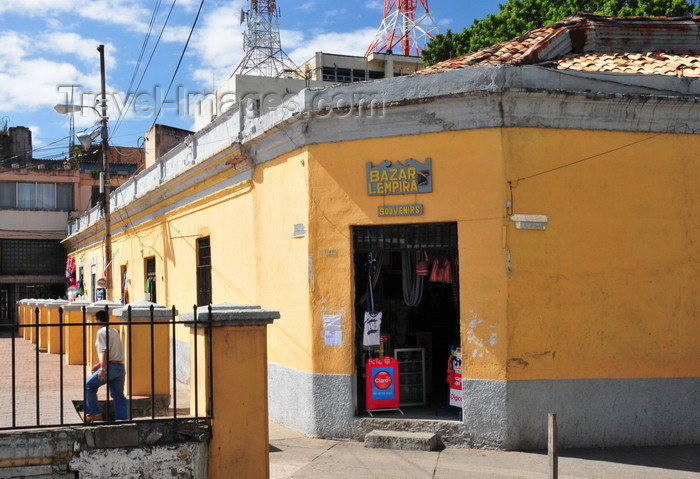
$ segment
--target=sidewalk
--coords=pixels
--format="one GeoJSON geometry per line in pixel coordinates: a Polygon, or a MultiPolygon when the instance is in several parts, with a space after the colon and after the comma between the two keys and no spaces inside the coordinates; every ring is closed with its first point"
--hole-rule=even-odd
{"type": "MultiPolygon", "coordinates": [[[[312,439],[270,421],[270,479],[302,478],[343,479],[379,478],[383,479],[448,478],[548,478],[548,458],[546,453],[528,453],[450,448],[437,452],[386,450],[365,448],[360,442],[312,439]]],[[[559,461],[559,478],[617,479],[622,478],[656,479],[687,478],[700,479],[700,445],[695,446],[660,448],[638,448],[561,451],[559,461]]],[[[80,423],[80,419],[70,400],[83,398],[83,366],[63,366],[64,403],[62,408],[55,392],[59,390],[60,368],[59,356],[41,351],[37,354],[36,345],[17,337],[16,342],[16,400],[18,405],[16,425],[36,425],[36,360],[39,360],[40,405],[39,410],[40,424],[56,424],[63,408],[65,423],[80,423]]],[[[11,426],[12,411],[11,378],[11,338],[0,336],[0,357],[4,371],[0,376],[0,426],[11,426]]],[[[183,390],[177,397],[187,397],[187,391],[183,390]]]]}
{"type": "MultiPolygon", "coordinates": [[[[311,439],[270,421],[270,479],[303,478],[361,479],[366,478],[397,479],[439,478],[444,479],[515,478],[540,479],[548,477],[548,457],[546,453],[529,453],[450,448],[437,452],[387,450],[366,448],[360,442],[311,439]]],[[[559,459],[559,478],[619,479],[623,478],[658,479],[700,478],[700,445],[681,447],[632,448],[561,451],[559,459]]]]}

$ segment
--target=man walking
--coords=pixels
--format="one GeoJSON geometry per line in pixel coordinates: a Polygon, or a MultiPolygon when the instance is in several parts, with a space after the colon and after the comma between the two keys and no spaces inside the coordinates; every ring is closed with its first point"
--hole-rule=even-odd
{"type": "Polygon", "coordinates": [[[128,420],[127,400],[124,395],[124,385],[125,377],[124,354],[119,332],[115,329],[107,326],[107,316],[105,311],[98,311],[95,315],[96,323],[105,325],[98,331],[95,345],[100,362],[92,368],[93,373],[86,382],[86,412],[85,421],[102,421],[102,416],[97,398],[97,391],[103,385],[108,383],[109,393],[113,400],[115,420],[128,420]]]}

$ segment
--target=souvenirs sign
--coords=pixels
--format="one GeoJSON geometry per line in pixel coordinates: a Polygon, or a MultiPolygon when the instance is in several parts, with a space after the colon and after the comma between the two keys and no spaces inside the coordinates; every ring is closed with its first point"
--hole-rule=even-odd
{"type": "Polygon", "coordinates": [[[387,160],[374,167],[371,162],[366,163],[367,185],[367,192],[369,196],[426,193],[432,192],[432,183],[431,158],[427,158],[422,163],[414,159],[392,162],[387,160]]]}
{"type": "Polygon", "coordinates": [[[410,205],[404,205],[382,206],[378,206],[378,216],[382,217],[385,216],[414,216],[423,214],[423,204],[412,204],[410,205]]]}

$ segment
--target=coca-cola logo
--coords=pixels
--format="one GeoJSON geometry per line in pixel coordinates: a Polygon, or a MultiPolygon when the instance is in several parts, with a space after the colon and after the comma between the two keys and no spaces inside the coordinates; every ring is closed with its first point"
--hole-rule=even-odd
{"type": "Polygon", "coordinates": [[[392,382],[392,377],[388,372],[384,371],[379,371],[374,377],[374,383],[375,387],[381,390],[386,390],[391,386],[392,382]]]}

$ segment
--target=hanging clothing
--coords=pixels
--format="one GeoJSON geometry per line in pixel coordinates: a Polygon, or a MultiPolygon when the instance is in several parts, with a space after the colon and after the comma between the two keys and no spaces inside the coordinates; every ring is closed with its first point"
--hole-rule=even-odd
{"type": "Polygon", "coordinates": [[[419,305],[422,299],[424,284],[424,276],[416,273],[415,269],[411,260],[411,252],[407,251],[403,251],[401,254],[402,260],[402,283],[404,303],[410,307],[415,307],[419,305]]]}
{"type": "Polygon", "coordinates": [[[382,316],[382,312],[374,313],[367,311],[364,316],[363,345],[364,346],[376,346],[380,345],[380,335],[382,316]]]}

